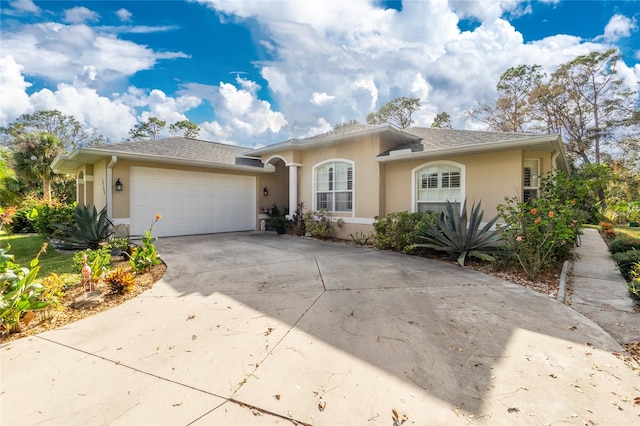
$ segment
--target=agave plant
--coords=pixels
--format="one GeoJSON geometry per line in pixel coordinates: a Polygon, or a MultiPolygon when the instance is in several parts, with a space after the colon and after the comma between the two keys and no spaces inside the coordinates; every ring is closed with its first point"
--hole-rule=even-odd
{"type": "Polygon", "coordinates": [[[106,206],[98,212],[95,206],[91,207],[87,206],[77,206],[74,214],[75,220],[75,227],[59,225],[57,227],[65,234],[61,239],[62,244],[70,247],[83,249],[85,248],[98,249],[100,243],[107,240],[111,234],[112,222],[108,219],[106,206]]]}
{"type": "Polygon", "coordinates": [[[491,232],[492,227],[498,219],[497,215],[481,228],[483,213],[481,209],[481,202],[472,206],[470,219],[467,217],[466,200],[463,204],[461,214],[457,213],[451,203],[447,202],[445,206],[445,212],[438,217],[435,225],[428,224],[427,234],[419,238],[426,239],[427,243],[416,244],[415,247],[424,247],[446,252],[452,257],[457,259],[458,265],[463,266],[468,255],[485,260],[494,260],[488,253],[493,243],[501,239],[501,235],[497,232],[491,232]]]}

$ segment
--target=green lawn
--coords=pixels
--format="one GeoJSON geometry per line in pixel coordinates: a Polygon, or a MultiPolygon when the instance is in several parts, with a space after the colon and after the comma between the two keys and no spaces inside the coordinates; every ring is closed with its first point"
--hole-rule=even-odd
{"type": "MultiPolygon", "coordinates": [[[[60,253],[56,251],[51,247],[48,247],[46,252],[39,256],[39,260],[40,270],[36,282],[40,281],[51,273],[55,273],[61,276],[66,283],[69,284],[80,281],[80,275],[73,271],[72,267],[73,253],[60,253]]],[[[14,261],[24,267],[28,267],[30,262],[38,253],[45,239],[43,236],[32,234],[20,234],[10,235],[2,234],[0,237],[0,248],[6,248],[9,244],[11,247],[9,253],[14,255],[14,261]]]]}
{"type": "Polygon", "coordinates": [[[621,235],[626,235],[633,238],[640,238],[640,227],[617,226],[616,226],[614,227],[616,234],[621,235]]]}

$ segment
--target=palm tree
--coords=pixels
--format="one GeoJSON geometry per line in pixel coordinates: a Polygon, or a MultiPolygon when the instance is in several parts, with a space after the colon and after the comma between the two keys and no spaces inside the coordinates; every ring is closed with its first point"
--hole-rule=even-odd
{"type": "Polygon", "coordinates": [[[61,140],[51,133],[30,133],[23,136],[16,143],[14,152],[15,170],[19,177],[27,183],[38,186],[41,182],[44,199],[50,202],[51,198],[51,179],[54,175],[50,165],[56,156],[64,151],[63,144],[61,140]]]}

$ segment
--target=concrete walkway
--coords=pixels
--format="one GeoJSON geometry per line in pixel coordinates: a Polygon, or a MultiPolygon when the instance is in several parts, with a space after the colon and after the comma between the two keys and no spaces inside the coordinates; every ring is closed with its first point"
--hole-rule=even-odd
{"type": "Polygon", "coordinates": [[[161,239],[156,246],[169,266],[166,276],[149,291],[109,311],[45,333],[1,345],[0,420],[1,425],[47,424],[74,425],[102,424],[249,425],[305,423],[317,425],[546,424],[639,424],[640,406],[633,403],[640,394],[640,377],[616,355],[622,347],[596,323],[549,297],[499,279],[450,264],[388,252],[267,233],[238,233],[161,239]]]}
{"type": "Polygon", "coordinates": [[[640,314],[633,311],[634,303],[628,294],[628,286],[609,252],[606,244],[596,229],[584,229],[584,233],[581,238],[581,245],[577,250],[578,258],[574,263],[571,284],[572,294],[568,297],[573,308],[595,322],[622,344],[640,341],[640,314]]]}

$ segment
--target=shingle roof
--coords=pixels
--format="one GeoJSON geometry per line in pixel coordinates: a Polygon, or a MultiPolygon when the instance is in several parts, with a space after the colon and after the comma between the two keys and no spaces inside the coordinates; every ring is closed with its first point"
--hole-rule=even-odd
{"type": "Polygon", "coordinates": [[[539,135],[528,133],[512,133],[462,130],[435,128],[414,127],[405,129],[402,131],[418,136],[421,140],[414,142],[400,144],[387,151],[383,152],[379,156],[388,156],[390,151],[409,149],[413,152],[420,152],[434,150],[443,150],[449,148],[454,148],[480,146],[494,144],[501,142],[521,140],[527,140],[539,135]]]}
{"type": "MultiPolygon", "coordinates": [[[[171,158],[233,165],[238,163],[239,158],[247,151],[247,148],[220,143],[180,137],[171,137],[160,139],[148,139],[136,141],[130,141],[112,144],[100,145],[89,147],[92,151],[96,150],[116,153],[139,154],[147,156],[156,156],[166,158],[171,158]]],[[[255,165],[252,161],[251,165],[255,165]]]]}
{"type": "Polygon", "coordinates": [[[327,143],[331,143],[332,141],[345,140],[350,136],[371,132],[387,132],[393,137],[397,139],[406,141],[415,137],[390,125],[389,125],[350,124],[350,125],[342,126],[332,131],[309,137],[300,139],[292,139],[282,142],[266,146],[253,151],[245,152],[246,155],[261,155],[265,153],[281,150],[284,148],[296,148],[301,149],[315,146],[319,144],[327,143]]]}

